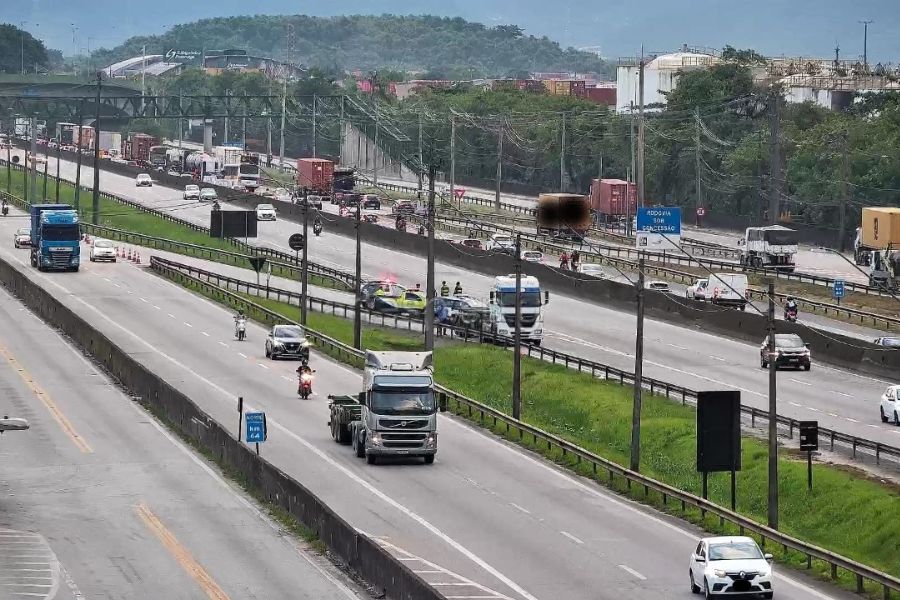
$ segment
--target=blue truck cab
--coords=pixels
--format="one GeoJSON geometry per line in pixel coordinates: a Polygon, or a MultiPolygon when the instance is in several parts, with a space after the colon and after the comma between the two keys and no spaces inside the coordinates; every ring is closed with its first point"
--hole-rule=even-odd
{"type": "Polygon", "coordinates": [[[31,207],[31,264],[40,270],[71,271],[78,271],[80,263],[80,234],[78,213],[68,204],[38,204],[31,207]]]}

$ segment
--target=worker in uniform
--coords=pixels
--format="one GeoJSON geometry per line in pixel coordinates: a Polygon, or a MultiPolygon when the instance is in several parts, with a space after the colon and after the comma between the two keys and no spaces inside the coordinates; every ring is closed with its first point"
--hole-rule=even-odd
{"type": "Polygon", "coordinates": [[[442,281],[442,285],[440,289],[440,296],[443,297],[449,297],[450,293],[450,289],[446,282],[447,281],[442,281]]]}
{"type": "Polygon", "coordinates": [[[463,289],[461,285],[461,282],[457,281],[454,288],[453,293],[455,295],[460,295],[463,293],[463,289]]]}

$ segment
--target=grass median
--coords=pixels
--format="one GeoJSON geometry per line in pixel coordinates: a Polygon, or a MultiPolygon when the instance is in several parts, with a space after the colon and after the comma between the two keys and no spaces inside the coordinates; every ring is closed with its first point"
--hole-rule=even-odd
{"type": "MultiPolygon", "coordinates": [[[[147,242],[151,247],[187,256],[191,256],[249,269],[252,265],[242,256],[230,256],[207,251],[214,250],[240,254],[242,250],[227,240],[210,237],[208,233],[195,230],[187,226],[169,221],[158,216],[101,196],[99,200],[98,225],[162,239],[181,244],[187,244],[200,247],[199,249],[160,242],[147,242]]],[[[92,221],[92,197],[90,191],[81,190],[79,212],[81,220],[86,223],[92,221]]],[[[23,199],[25,190],[24,171],[11,171],[11,194],[23,199]]],[[[310,273],[310,285],[339,289],[348,289],[344,285],[332,279],[310,273]]],[[[60,186],[59,201],[75,206],[75,186],[63,181],[60,186]]],[[[28,202],[44,201],[43,186],[44,175],[40,173],[37,177],[36,190],[32,190],[29,181],[28,202]]],[[[46,203],[56,203],[56,182],[51,177],[47,183],[46,203]]],[[[272,275],[296,278],[299,271],[275,266],[272,270],[272,275]]],[[[7,191],[7,170],[0,167],[0,190],[7,191]]],[[[127,243],[133,243],[128,236],[109,236],[127,243]]],[[[184,207],[194,206],[196,201],[185,201],[184,207]]],[[[28,225],[27,219],[23,219],[23,227],[28,225]]],[[[174,211],[177,217],[177,207],[174,211]]]]}
{"type": "MultiPolygon", "coordinates": [[[[899,487],[875,480],[856,470],[825,464],[814,464],[814,490],[807,490],[805,457],[783,447],[779,459],[780,531],[900,577],[900,522],[892,517],[900,499],[899,487]]],[[[622,466],[629,463],[632,399],[632,388],[523,356],[522,367],[522,420],[570,441],[622,466]]],[[[647,393],[643,403],[641,472],[682,490],[700,494],[701,479],[696,470],[696,413],[694,408],[647,393]]],[[[489,345],[450,343],[438,345],[435,350],[436,378],[441,384],[505,413],[509,414],[512,365],[509,350],[489,345]]],[[[767,499],[767,449],[763,440],[744,436],[742,451],[743,470],[737,476],[737,511],[761,523],[766,523],[767,499]]],[[[419,350],[423,343],[421,335],[364,325],[363,346],[370,349],[419,350]]],[[[612,488],[699,524],[711,532],[737,533],[734,527],[720,525],[717,519],[690,509],[684,512],[654,495],[647,496],[636,486],[630,490],[622,483],[614,483],[612,488]]],[[[351,320],[309,312],[309,327],[349,344],[353,338],[351,320]]],[[[605,478],[598,479],[586,463],[578,464],[571,458],[510,436],[512,440],[541,453],[579,473],[609,485],[605,478]]],[[[709,483],[709,500],[723,506],[730,504],[730,486],[728,474],[712,474],[709,483]]],[[[299,319],[299,307],[246,295],[247,299],[294,320],[299,319]]],[[[779,560],[797,567],[806,567],[805,556],[772,548],[779,560]]],[[[829,578],[828,566],[813,561],[813,572],[823,578],[829,578]]],[[[838,582],[847,587],[855,587],[854,579],[842,571],[838,582]]],[[[508,436],[504,427],[491,427],[497,435],[508,436]]],[[[870,593],[881,591],[866,587],[870,593]]]]}

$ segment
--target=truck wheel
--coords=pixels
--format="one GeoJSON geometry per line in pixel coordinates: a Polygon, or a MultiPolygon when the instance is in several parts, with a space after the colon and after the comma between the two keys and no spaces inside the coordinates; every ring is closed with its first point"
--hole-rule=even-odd
{"type": "Polygon", "coordinates": [[[433,454],[429,454],[431,455],[425,455],[424,458],[424,463],[427,465],[433,464],[435,459],[435,455],[433,454]]]}
{"type": "Polygon", "coordinates": [[[370,454],[366,455],[366,460],[367,464],[373,465],[377,463],[377,456],[373,454],[370,454]]]}
{"type": "Polygon", "coordinates": [[[365,450],[364,445],[359,442],[358,436],[354,436],[353,444],[355,445],[355,452],[357,457],[361,458],[365,456],[365,450]]]}
{"type": "Polygon", "coordinates": [[[338,443],[345,444],[350,443],[351,439],[351,434],[346,424],[341,424],[337,426],[337,439],[338,443]]]}

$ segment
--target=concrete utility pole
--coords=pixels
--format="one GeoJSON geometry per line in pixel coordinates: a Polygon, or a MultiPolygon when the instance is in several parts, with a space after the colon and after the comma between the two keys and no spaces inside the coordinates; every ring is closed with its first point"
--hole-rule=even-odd
{"type": "Polygon", "coordinates": [[[567,185],[567,180],[565,159],[566,153],[566,116],[564,112],[561,117],[560,134],[561,145],[560,158],[560,191],[566,191],[567,185]]]}
{"type": "MultiPolygon", "coordinates": [[[[81,177],[82,161],[83,152],[78,152],[76,159],[76,172],[75,179],[74,202],[74,207],[76,211],[80,210],[81,177]]],[[[80,101],[78,114],[79,146],[83,137],[83,116],[84,100],[80,101]]],[[[99,129],[95,128],[93,140],[94,145],[99,145],[99,129]]]]}
{"type": "Polygon", "coordinates": [[[345,95],[341,95],[340,113],[339,122],[340,129],[339,150],[339,164],[344,166],[344,148],[346,139],[345,122],[345,95]]]}
{"type": "Polygon", "coordinates": [[[25,21],[21,21],[20,24],[21,36],[20,34],[21,50],[21,74],[25,75],[24,45],[25,35],[24,26],[26,23],[25,21]]]}
{"type": "Polygon", "coordinates": [[[634,372],[633,405],[630,469],[636,472],[640,471],[640,445],[642,402],[642,378],[644,311],[644,268],[645,260],[642,254],[639,259],[638,269],[637,296],[637,324],[635,348],[635,365],[634,372]]]}
{"type": "Polygon", "coordinates": [[[636,141],[635,130],[634,107],[634,102],[631,101],[629,114],[630,116],[630,138],[631,160],[631,165],[630,176],[628,177],[628,181],[634,182],[636,177],[636,141]]]}
{"type": "Polygon", "coordinates": [[[639,68],[639,111],[638,134],[637,159],[637,180],[638,206],[642,208],[645,204],[645,172],[644,152],[645,134],[644,111],[644,68],[645,66],[642,47],[641,58],[639,68]]]}
{"type": "Polygon", "coordinates": [[[699,107],[695,107],[695,119],[696,123],[695,136],[695,143],[696,147],[695,156],[696,182],[696,201],[695,214],[699,226],[699,214],[700,210],[703,206],[701,183],[701,124],[699,107]]]}
{"type": "Polygon", "coordinates": [[[515,244],[516,257],[515,264],[515,315],[514,338],[513,370],[512,415],[514,419],[521,419],[521,310],[522,306],[521,297],[522,276],[521,251],[521,234],[517,232],[515,244]]]}
{"type": "MultiPolygon", "coordinates": [[[[145,97],[146,93],[145,79],[146,63],[146,47],[145,44],[142,48],[142,60],[141,83],[141,95],[142,99],[145,97]]],[[[227,140],[227,134],[226,136],[226,142],[227,140]]]]}
{"type": "Polygon", "coordinates": [[[301,324],[305,326],[307,324],[308,298],[307,294],[308,288],[309,271],[308,254],[308,219],[309,213],[308,192],[304,186],[302,193],[303,203],[303,240],[301,270],[301,324]]]}
{"type": "Polygon", "coordinates": [[[434,226],[435,202],[435,188],[436,166],[429,166],[428,181],[429,190],[428,197],[428,208],[426,225],[427,245],[426,290],[426,308],[424,317],[426,341],[425,346],[426,352],[434,349],[434,328],[435,272],[435,249],[434,226]]]}
{"type": "Polygon", "coordinates": [[[285,70],[283,85],[281,108],[280,138],[279,161],[279,167],[283,168],[284,164],[285,140],[286,103],[287,85],[287,74],[285,70]]]}
{"type": "Polygon", "coordinates": [[[455,183],[456,161],[455,143],[456,139],[456,122],[455,115],[451,115],[451,126],[450,149],[450,201],[452,202],[455,197],[455,183]]]}
{"type": "MultiPolygon", "coordinates": [[[[57,150],[56,155],[56,175],[55,198],[55,202],[58,204],[60,201],[60,174],[61,152],[61,144],[58,143],[56,150],[57,150]]],[[[80,138],[78,144],[80,147],[80,138]]]]}
{"type": "Polygon", "coordinates": [[[313,94],[312,122],[312,154],[315,159],[317,156],[317,98],[316,94],[313,94]]]}
{"type": "Polygon", "coordinates": [[[769,386],[768,444],[768,526],[774,529],[778,529],[778,466],[777,443],[777,374],[775,336],[775,288],[774,283],[769,283],[768,288],[769,307],[768,312],[768,350],[769,386]]]}
{"type": "Polygon", "coordinates": [[[377,187],[378,183],[378,153],[379,131],[380,127],[377,97],[373,97],[375,116],[375,128],[373,146],[373,160],[374,164],[373,177],[373,185],[377,187]]]}
{"type": "Polygon", "coordinates": [[[864,25],[864,40],[863,57],[863,61],[864,67],[866,71],[868,70],[867,55],[867,35],[868,25],[875,22],[872,20],[861,20],[858,22],[864,25]]]}
{"type": "Polygon", "coordinates": [[[37,184],[36,177],[36,164],[35,159],[37,155],[37,147],[36,143],[37,133],[37,124],[36,119],[33,115],[30,120],[31,152],[32,161],[31,162],[31,192],[33,197],[36,197],[36,188],[37,184]]]}
{"type": "Polygon", "coordinates": [[[361,350],[362,348],[361,337],[362,333],[361,328],[361,307],[359,301],[362,284],[361,259],[361,230],[360,207],[363,202],[357,202],[355,220],[356,235],[355,244],[356,253],[355,262],[355,294],[354,327],[354,348],[361,350]]]}
{"type": "Polygon", "coordinates": [[[779,91],[773,88],[770,94],[769,107],[770,149],[769,215],[769,223],[773,225],[778,223],[780,215],[782,175],[782,167],[780,129],[780,107],[781,99],[779,91]]]}
{"type": "MultiPolygon", "coordinates": [[[[95,142],[92,199],[92,218],[91,222],[95,225],[99,225],[99,208],[100,164],[100,152],[99,143],[95,142]]],[[[98,71],[97,76],[96,110],[94,127],[95,131],[95,139],[98,138],[101,125],[101,110],[102,74],[98,71]]]]}
{"type": "Polygon", "coordinates": [[[418,114],[418,158],[419,164],[418,183],[419,199],[421,202],[421,193],[423,190],[424,165],[423,148],[423,121],[421,109],[418,114]]]}
{"type": "Polygon", "coordinates": [[[48,171],[49,159],[49,154],[45,148],[44,155],[45,155],[44,168],[42,190],[42,201],[47,202],[48,171]]]}
{"type": "Polygon", "coordinates": [[[497,211],[500,211],[501,203],[502,168],[503,156],[503,149],[505,130],[502,123],[498,135],[498,151],[497,164],[496,179],[495,202],[495,207],[497,211]]]}
{"type": "Polygon", "coordinates": [[[849,149],[849,130],[844,133],[842,144],[842,162],[841,191],[839,219],[839,251],[844,252],[846,248],[846,215],[847,205],[849,201],[849,182],[851,174],[851,169],[849,149]]]}

